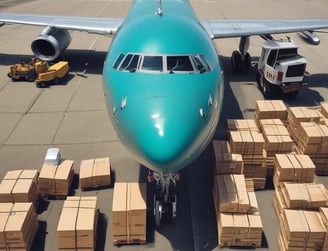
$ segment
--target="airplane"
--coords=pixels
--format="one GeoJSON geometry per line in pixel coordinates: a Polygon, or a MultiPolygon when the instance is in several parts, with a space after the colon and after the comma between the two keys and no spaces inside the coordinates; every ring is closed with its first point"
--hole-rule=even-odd
{"type": "Polygon", "coordinates": [[[269,37],[273,34],[296,32],[306,32],[310,37],[315,30],[328,29],[328,19],[266,20],[199,20],[188,0],[134,0],[126,18],[101,18],[0,13],[0,24],[22,24],[46,27],[30,45],[35,56],[43,60],[52,61],[59,57],[70,44],[72,31],[80,31],[97,34],[113,36],[103,67],[103,84],[108,114],[121,141],[139,163],[149,169],[149,181],[154,180],[159,188],[154,197],[154,213],[156,225],[160,225],[163,213],[167,213],[174,222],[176,215],[177,198],[174,192],[174,187],[179,178],[179,172],[195,160],[205,149],[211,141],[217,126],[222,106],[224,81],[223,80],[223,70],[213,40],[222,38],[241,37],[239,50],[232,53],[233,68],[249,67],[251,58],[248,52],[250,36],[257,35],[269,37]]]}

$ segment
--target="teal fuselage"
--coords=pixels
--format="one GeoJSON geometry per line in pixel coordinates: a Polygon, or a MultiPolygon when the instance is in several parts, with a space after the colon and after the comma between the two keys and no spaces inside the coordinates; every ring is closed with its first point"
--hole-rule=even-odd
{"type": "Polygon", "coordinates": [[[104,66],[103,79],[105,94],[109,116],[122,143],[133,155],[138,162],[153,170],[164,172],[176,172],[185,167],[198,157],[204,150],[211,140],[216,129],[221,109],[223,90],[223,81],[217,53],[210,37],[199,23],[192,8],[187,0],[164,0],[162,4],[163,15],[155,14],[159,5],[155,0],[135,0],[125,20],[113,38],[104,66]],[[180,59],[190,57],[195,70],[182,71],[168,70],[170,58],[180,59]],[[138,55],[139,61],[135,69],[127,70],[123,66],[125,58],[120,68],[116,65],[120,62],[119,58],[129,54],[138,55]],[[142,63],[148,57],[157,57],[161,60],[162,68],[158,70],[142,70],[142,63]],[[208,70],[200,71],[195,66],[194,61],[199,55],[206,60],[208,70]]]}

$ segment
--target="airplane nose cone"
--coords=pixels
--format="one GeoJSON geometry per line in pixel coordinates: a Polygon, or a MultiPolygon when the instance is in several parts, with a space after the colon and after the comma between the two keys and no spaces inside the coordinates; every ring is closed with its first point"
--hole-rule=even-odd
{"type": "Polygon", "coordinates": [[[162,118],[156,118],[147,126],[143,126],[140,131],[138,139],[138,143],[143,154],[145,159],[152,165],[162,169],[170,169],[170,170],[175,168],[172,164],[176,165],[184,159],[188,150],[188,146],[190,146],[192,142],[190,141],[193,139],[192,134],[192,126],[187,124],[187,122],[176,119],[169,120],[162,118]]]}

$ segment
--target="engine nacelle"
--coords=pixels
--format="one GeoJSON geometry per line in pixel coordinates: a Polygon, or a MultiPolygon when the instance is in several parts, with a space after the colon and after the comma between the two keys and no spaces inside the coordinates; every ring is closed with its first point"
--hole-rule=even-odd
{"type": "Polygon", "coordinates": [[[71,35],[69,31],[61,29],[57,29],[52,27],[46,27],[42,32],[31,44],[31,48],[36,57],[42,60],[47,61],[52,61],[59,57],[64,50],[68,47],[71,41],[71,35]]]}

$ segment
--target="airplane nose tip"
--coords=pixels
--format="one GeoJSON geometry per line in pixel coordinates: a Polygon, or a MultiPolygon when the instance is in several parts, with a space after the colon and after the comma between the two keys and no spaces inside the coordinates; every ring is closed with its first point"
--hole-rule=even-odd
{"type": "Polygon", "coordinates": [[[141,150],[149,162],[161,168],[174,168],[169,164],[176,163],[187,150],[189,145],[192,138],[191,132],[191,127],[182,121],[175,120],[171,121],[157,119],[154,123],[147,127],[143,127],[140,133],[139,138],[139,143],[141,150]]]}

